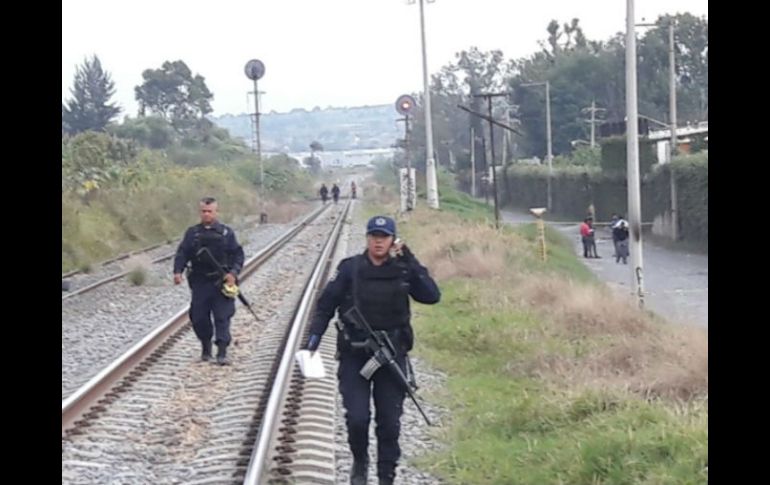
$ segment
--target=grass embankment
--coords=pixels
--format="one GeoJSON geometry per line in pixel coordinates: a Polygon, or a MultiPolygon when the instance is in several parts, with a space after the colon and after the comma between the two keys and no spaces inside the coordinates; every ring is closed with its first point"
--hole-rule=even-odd
{"type": "MultiPolygon", "coordinates": [[[[429,211],[421,200],[418,209],[399,223],[399,232],[440,283],[443,301],[433,306],[413,305],[417,354],[447,374],[447,387],[432,397],[449,407],[452,416],[436,434],[446,445],[443,451],[417,460],[422,467],[457,484],[613,484],[700,484],[708,482],[708,342],[706,333],[699,329],[661,323],[613,295],[610,290],[598,282],[575,256],[572,245],[556,232],[548,231],[548,263],[539,262],[534,224],[494,230],[488,208],[445,186],[441,188],[442,211],[429,211]]],[[[377,190],[365,212],[395,213],[396,205],[385,189],[377,190]]]]}

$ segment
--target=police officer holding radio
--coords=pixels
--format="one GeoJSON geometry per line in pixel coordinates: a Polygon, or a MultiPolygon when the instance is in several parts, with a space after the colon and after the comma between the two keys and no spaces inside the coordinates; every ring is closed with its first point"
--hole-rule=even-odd
{"type": "Polygon", "coordinates": [[[440,292],[435,282],[405,244],[396,239],[396,226],[393,218],[378,216],[369,220],[367,226],[367,248],[363,253],[340,262],[336,274],[329,282],[320,296],[310,328],[310,335],[305,347],[312,352],[318,348],[319,342],[335,312],[339,310],[337,345],[339,387],[345,409],[349,443],[354,460],[351,472],[351,485],[365,485],[367,481],[369,458],[368,451],[370,415],[370,401],[373,395],[376,410],[377,470],[380,485],[392,485],[395,477],[395,471],[400,455],[399,439],[401,415],[407,388],[402,378],[411,371],[407,355],[413,345],[413,332],[410,322],[410,295],[415,301],[426,304],[436,304],[440,298],[440,292]],[[403,374],[386,365],[372,368],[368,364],[374,360],[370,334],[352,314],[361,315],[368,328],[392,343],[392,356],[403,374]]]}
{"type": "Polygon", "coordinates": [[[230,332],[230,320],[235,311],[236,279],[244,264],[244,252],[237,240],[233,230],[217,220],[218,202],[212,196],[201,199],[199,206],[201,222],[187,229],[183,239],[178,247],[174,262],[174,283],[178,285],[182,282],[182,274],[188,262],[192,263],[187,278],[193,295],[189,313],[193,328],[202,345],[202,361],[212,360],[212,314],[214,319],[213,326],[216,332],[215,339],[218,349],[216,358],[218,364],[225,365],[229,363],[226,356],[226,351],[231,339],[230,332]]]}

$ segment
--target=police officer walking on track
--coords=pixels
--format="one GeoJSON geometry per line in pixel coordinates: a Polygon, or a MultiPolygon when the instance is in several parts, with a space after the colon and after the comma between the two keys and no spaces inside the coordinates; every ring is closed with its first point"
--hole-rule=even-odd
{"type": "Polygon", "coordinates": [[[235,311],[234,295],[226,295],[226,286],[232,287],[235,283],[244,263],[244,253],[232,229],[217,220],[217,200],[208,196],[200,201],[199,206],[201,223],[187,229],[183,239],[178,248],[174,262],[174,283],[178,285],[182,282],[182,274],[189,261],[191,266],[188,272],[188,281],[192,294],[192,298],[189,315],[196,335],[202,343],[202,361],[212,360],[212,334],[215,329],[215,342],[218,348],[216,359],[218,364],[225,365],[229,363],[226,357],[226,351],[231,339],[230,332],[230,320],[235,311]]]}
{"type": "Polygon", "coordinates": [[[413,345],[413,332],[410,323],[410,309],[409,296],[420,303],[433,304],[440,300],[440,290],[406,245],[395,239],[396,233],[395,222],[390,218],[378,215],[367,222],[367,249],[362,254],[340,261],[335,277],[329,282],[318,300],[306,348],[315,352],[334,312],[339,309],[337,344],[339,388],[345,409],[349,443],[354,460],[351,472],[351,485],[365,485],[367,481],[369,458],[368,452],[371,396],[374,398],[377,442],[377,471],[380,485],[392,485],[395,477],[395,471],[400,455],[399,438],[401,417],[406,390],[405,384],[389,366],[381,366],[367,379],[361,372],[373,356],[367,334],[350,316],[350,309],[357,309],[373,330],[387,336],[393,344],[396,364],[408,375],[411,370],[407,355],[413,345]]]}
{"type": "Polygon", "coordinates": [[[338,202],[340,193],[340,189],[336,183],[334,183],[332,188],[331,190],[334,202],[336,205],[338,202]]]}

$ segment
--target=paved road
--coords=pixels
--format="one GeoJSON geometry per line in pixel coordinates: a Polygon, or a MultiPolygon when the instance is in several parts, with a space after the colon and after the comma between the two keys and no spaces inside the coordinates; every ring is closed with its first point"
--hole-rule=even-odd
{"type": "MultiPolygon", "coordinates": [[[[655,244],[648,240],[643,240],[644,283],[645,289],[645,304],[647,308],[673,322],[693,324],[708,328],[708,256],[665,248],[655,244]]],[[[632,294],[632,272],[629,259],[629,265],[616,264],[613,256],[614,250],[609,230],[598,229],[597,249],[600,259],[583,259],[584,263],[602,280],[611,286],[626,294],[632,294]]],[[[501,212],[501,219],[507,223],[533,222],[534,218],[529,214],[521,211],[506,209],[501,212]]],[[[582,257],[582,246],[580,239],[578,225],[553,225],[575,242],[576,253],[582,257]]]]}

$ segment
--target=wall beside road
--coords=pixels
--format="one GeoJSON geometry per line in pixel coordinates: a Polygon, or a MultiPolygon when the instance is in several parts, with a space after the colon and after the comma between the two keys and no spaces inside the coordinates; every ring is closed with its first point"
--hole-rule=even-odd
{"type": "MultiPolygon", "coordinates": [[[[671,202],[671,169],[675,176],[679,217],[679,239],[708,249],[708,152],[701,154],[676,159],[673,164],[656,165],[642,181],[642,218],[644,222],[653,222],[653,233],[670,238],[672,233],[671,202]]],[[[553,214],[559,217],[580,221],[589,213],[589,208],[593,206],[596,220],[607,221],[614,212],[627,214],[627,185],[625,173],[607,173],[593,167],[559,167],[554,169],[552,184],[553,214]]],[[[505,207],[519,208],[546,207],[547,167],[541,166],[509,165],[506,169],[498,168],[498,187],[501,205],[505,207]]],[[[463,190],[470,191],[469,175],[465,174],[458,177],[463,190]]],[[[483,197],[483,185],[478,195],[483,197]]]]}

